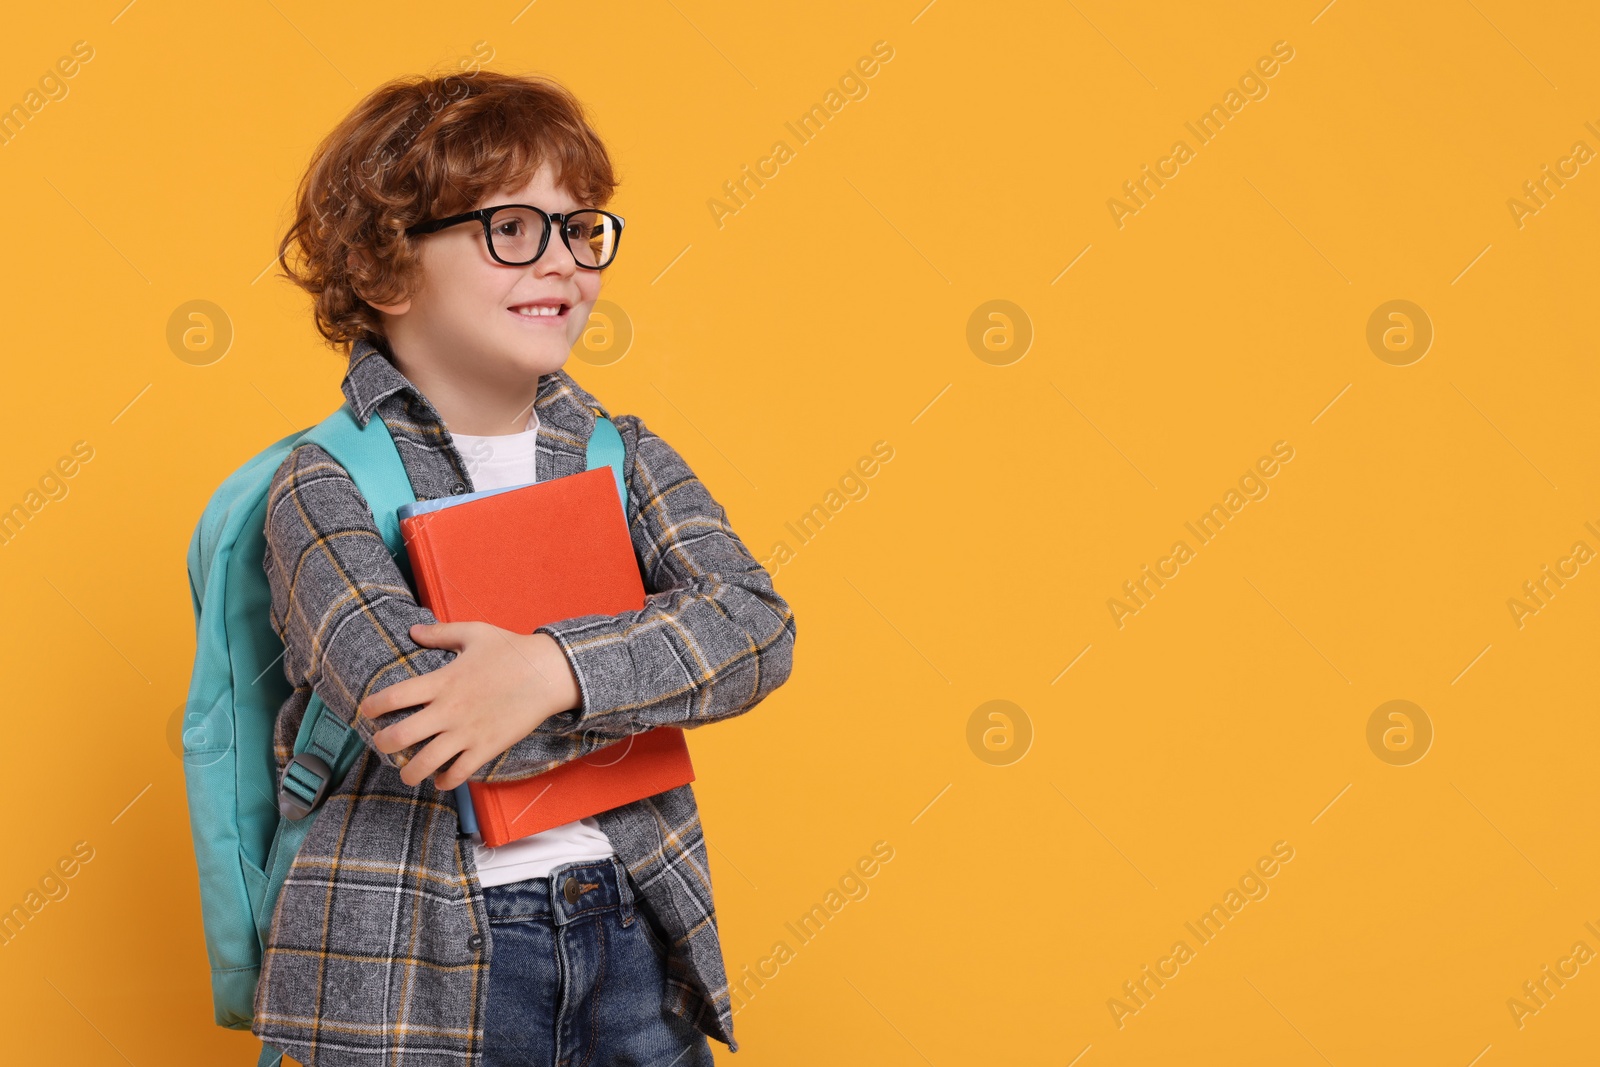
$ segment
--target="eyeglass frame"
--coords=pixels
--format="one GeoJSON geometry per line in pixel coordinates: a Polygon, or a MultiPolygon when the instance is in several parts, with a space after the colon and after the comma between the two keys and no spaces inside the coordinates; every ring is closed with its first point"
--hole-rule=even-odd
{"type": "Polygon", "coordinates": [[[599,271],[612,264],[615,260],[625,222],[623,218],[611,212],[596,208],[581,208],[571,212],[551,213],[530,204],[501,204],[466,212],[440,219],[425,221],[406,228],[404,232],[407,236],[425,235],[449,226],[475,220],[481,222],[486,248],[494,260],[506,266],[525,266],[537,262],[548,248],[548,240],[557,223],[561,223],[560,231],[561,240],[573,257],[574,264],[581,269],[599,271]],[[507,208],[524,208],[536,212],[544,221],[544,230],[538,250],[530,260],[516,263],[503,259],[495,249],[491,234],[491,220],[494,213],[507,208]],[[566,234],[564,224],[572,214],[591,212],[607,216],[615,221],[617,232],[610,260],[599,266],[590,266],[579,262],[566,234]]]}

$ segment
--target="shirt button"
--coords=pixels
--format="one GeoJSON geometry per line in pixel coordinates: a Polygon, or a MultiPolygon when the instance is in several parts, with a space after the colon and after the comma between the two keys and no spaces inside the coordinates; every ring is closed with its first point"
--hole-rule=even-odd
{"type": "Polygon", "coordinates": [[[469,937],[467,941],[468,948],[475,950],[481,948],[484,942],[484,937],[480,934],[474,934],[469,937]]]}
{"type": "Polygon", "coordinates": [[[456,481],[452,487],[452,494],[462,494],[467,492],[467,487],[464,482],[456,481]]]}
{"type": "Polygon", "coordinates": [[[577,881],[574,877],[569,877],[565,882],[563,886],[563,894],[566,901],[570,904],[575,904],[579,896],[579,889],[577,881]]]}

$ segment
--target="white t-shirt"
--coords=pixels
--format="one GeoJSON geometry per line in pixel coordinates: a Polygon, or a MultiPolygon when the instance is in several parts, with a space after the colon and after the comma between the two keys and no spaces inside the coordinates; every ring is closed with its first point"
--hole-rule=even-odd
{"type": "MultiPolygon", "coordinates": [[[[483,847],[481,835],[471,834],[480,885],[489,886],[546,876],[556,866],[579,859],[601,859],[614,855],[614,847],[594,817],[587,817],[493,848],[483,847]]],[[[539,423],[536,410],[530,417],[528,428],[520,433],[489,436],[452,434],[454,443],[468,469],[474,490],[517,486],[536,482],[536,442],[539,423]]]]}

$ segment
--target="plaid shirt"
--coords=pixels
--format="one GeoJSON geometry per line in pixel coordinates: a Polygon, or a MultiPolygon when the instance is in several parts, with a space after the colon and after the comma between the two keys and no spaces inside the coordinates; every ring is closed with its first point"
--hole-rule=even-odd
{"type": "MultiPolygon", "coordinates": [[[[373,732],[416,708],[374,721],[353,712],[365,695],[447,664],[457,653],[417,645],[408,627],[436,619],[416,602],[349,474],[316,445],[296,447],[275,474],[269,492],[264,567],[271,584],[271,621],[285,643],[284,669],[294,691],[279,713],[274,748],[281,773],[313,690],[369,742],[347,778],[328,795],[286,878],[268,939],[255,1004],[253,1033],[310,1067],[476,1067],[481,1060],[490,948],[488,919],[468,838],[460,838],[454,803],[429,780],[416,788],[403,784],[398,769],[423,746],[385,756],[369,746],[373,732]]],[[[690,729],[744,713],[787,679],[791,669],[796,624],[789,607],[729,524],[727,515],[673,448],[631,414],[613,418],[624,442],[628,523],[649,596],[642,610],[612,616],[592,614],[538,628],[556,640],[573,667],[582,695],[580,707],[558,714],[472,776],[478,781],[508,780],[542,772],[632,733],[667,724],[690,729]]],[[[645,901],[670,934],[664,1000],[669,1009],[737,1052],[704,838],[692,787],[686,785],[596,816],[645,901]]],[[[362,424],[376,413],[388,425],[419,500],[471,491],[468,471],[437,411],[378,347],[356,344],[341,388],[362,424]]],[[[545,479],[582,472],[599,402],[562,369],[541,377],[536,395],[538,469],[545,479]]]]}

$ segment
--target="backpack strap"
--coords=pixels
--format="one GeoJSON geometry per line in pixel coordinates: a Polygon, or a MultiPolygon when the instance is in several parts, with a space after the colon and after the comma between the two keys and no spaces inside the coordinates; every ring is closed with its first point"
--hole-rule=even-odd
{"type": "Polygon", "coordinates": [[[347,402],[300,438],[300,443],[316,443],[330,454],[351,476],[371,510],[374,522],[385,544],[405,570],[409,561],[403,550],[397,509],[417,499],[389,429],[378,414],[372,413],[364,427],[359,424],[353,411],[347,402]]]}
{"type": "MultiPolygon", "coordinates": [[[[347,471],[366,500],[379,533],[409,583],[411,579],[409,559],[404,551],[396,509],[417,499],[387,424],[375,412],[362,427],[347,401],[301,437],[297,443],[316,443],[347,471]]],[[[360,751],[360,741],[352,736],[352,728],[313,695],[296,742],[294,752],[280,782],[278,798],[280,814],[292,824],[302,823],[318,807],[328,790],[348,773],[360,751]]],[[[291,861],[296,848],[280,849],[281,861],[291,861]]],[[[310,828],[307,822],[298,836],[310,828]]]]}
{"type": "Polygon", "coordinates": [[[611,466],[615,477],[620,502],[623,506],[623,513],[626,520],[627,487],[623,469],[625,454],[624,446],[619,432],[610,420],[602,416],[596,408],[596,421],[587,446],[586,469],[592,469],[604,465],[611,466]]]}

